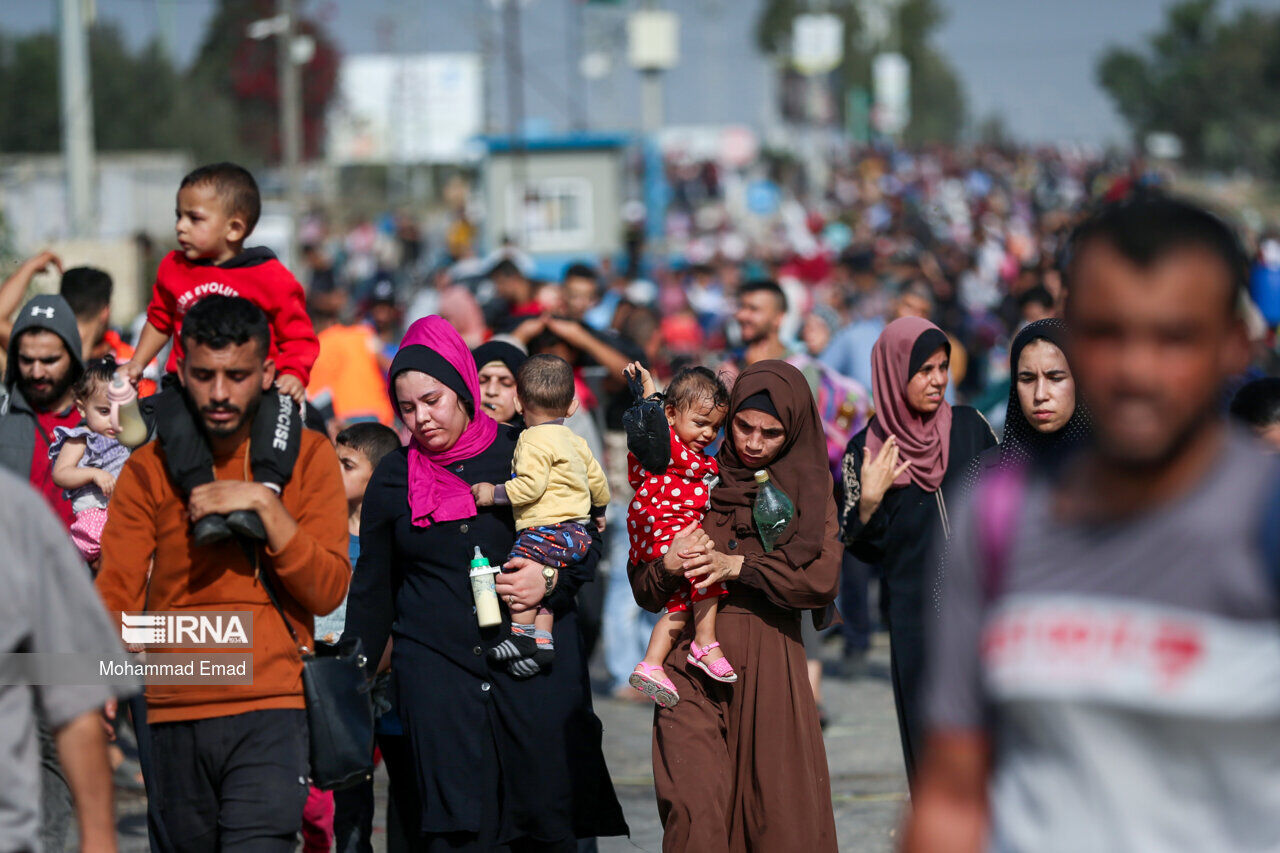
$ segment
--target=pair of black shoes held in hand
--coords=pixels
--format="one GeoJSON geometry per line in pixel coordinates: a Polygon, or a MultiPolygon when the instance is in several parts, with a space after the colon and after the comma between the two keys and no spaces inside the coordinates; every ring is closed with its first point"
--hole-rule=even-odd
{"type": "Polygon", "coordinates": [[[199,519],[193,526],[193,542],[199,547],[207,546],[237,535],[251,541],[266,541],[266,531],[260,516],[252,510],[237,510],[225,515],[211,513],[199,519]]]}

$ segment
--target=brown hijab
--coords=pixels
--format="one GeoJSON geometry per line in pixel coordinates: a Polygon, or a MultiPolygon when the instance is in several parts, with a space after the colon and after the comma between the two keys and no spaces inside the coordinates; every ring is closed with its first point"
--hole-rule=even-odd
{"type": "Polygon", "coordinates": [[[907,403],[907,385],[928,357],[941,346],[950,352],[950,344],[944,333],[933,323],[918,317],[905,317],[895,320],[886,326],[872,349],[873,394],[877,412],[869,427],[865,447],[865,453],[873,459],[891,433],[896,437],[901,459],[912,464],[894,480],[894,487],[902,487],[914,482],[927,492],[935,492],[940,486],[948,467],[952,409],[945,399],[934,413],[920,414],[907,403]]]}
{"type": "Polygon", "coordinates": [[[752,519],[752,505],[757,489],[753,469],[741,463],[732,441],[732,420],[748,399],[762,393],[768,396],[786,433],[778,457],[767,467],[772,483],[790,497],[797,514],[776,545],[793,565],[804,566],[818,557],[824,544],[827,507],[831,499],[831,476],[825,441],[815,400],[801,371],[782,360],[766,360],[750,366],[739,375],[732,391],[725,438],[717,457],[721,482],[712,492],[705,528],[720,550],[724,550],[729,539],[738,538],[741,547],[729,552],[745,556],[764,553],[752,519]]]}

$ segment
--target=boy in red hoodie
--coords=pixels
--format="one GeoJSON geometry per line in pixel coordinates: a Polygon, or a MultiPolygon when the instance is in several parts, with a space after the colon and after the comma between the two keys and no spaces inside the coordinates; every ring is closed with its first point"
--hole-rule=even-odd
{"type": "MultiPolygon", "coordinates": [[[[243,248],[261,213],[257,182],[246,169],[231,163],[218,163],[196,169],[184,178],[177,195],[176,234],[180,248],[161,261],[145,324],[133,357],[119,369],[136,385],[144,369],[172,337],[173,343],[162,391],[143,403],[151,412],[170,475],[185,494],[213,479],[213,456],[193,414],[184,402],[174,374],[183,350],[179,333],[184,315],[197,300],[212,294],[244,297],[258,306],[268,317],[272,334],[270,353],[279,374],[274,389],[265,396],[253,423],[250,464],[253,479],[280,493],[297,460],[302,424],[300,414],[311,369],[320,347],[309,317],[301,285],[267,247],[243,248]]],[[[265,539],[263,524],[253,511],[241,510],[225,515],[209,514],[195,524],[193,532],[196,545],[211,544],[236,533],[251,539],[265,539]]],[[[201,414],[232,420],[239,412],[222,411],[201,414]]]]}

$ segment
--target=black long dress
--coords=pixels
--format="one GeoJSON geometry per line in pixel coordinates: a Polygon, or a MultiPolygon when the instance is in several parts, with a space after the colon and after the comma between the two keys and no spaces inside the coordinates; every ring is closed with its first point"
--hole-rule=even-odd
{"type": "MultiPolygon", "coordinates": [[[[504,563],[516,535],[510,507],[481,508],[475,518],[421,528],[412,526],[407,499],[407,451],[403,449],[385,456],[371,478],[362,507],[361,552],[349,594],[346,632],[361,637],[372,664],[390,635],[394,637],[392,667],[397,675],[401,716],[415,756],[422,807],[423,850],[574,850],[575,839],[628,833],[604,760],[601,723],[593,712],[574,599],[579,586],[593,578],[601,547],[597,536],[585,562],[563,571],[547,603],[555,615],[556,658],[549,670],[523,681],[488,663],[485,652],[508,634],[508,622],[490,630],[478,628],[468,574],[475,545],[495,567],[504,563]]],[[[517,429],[501,425],[494,443],[480,455],[448,467],[469,484],[509,480],[517,429]]]]}
{"type": "Polygon", "coordinates": [[[973,407],[955,406],[953,410],[948,467],[939,490],[931,494],[912,481],[907,486],[891,488],[865,526],[859,518],[860,475],[869,425],[850,440],[843,461],[843,527],[846,546],[857,559],[880,566],[883,578],[881,611],[887,615],[891,646],[891,672],[905,763],[909,780],[913,780],[923,746],[920,687],[925,658],[925,589],[938,553],[938,536],[947,534],[947,499],[954,496],[972,459],[997,441],[987,421],[973,407]]]}

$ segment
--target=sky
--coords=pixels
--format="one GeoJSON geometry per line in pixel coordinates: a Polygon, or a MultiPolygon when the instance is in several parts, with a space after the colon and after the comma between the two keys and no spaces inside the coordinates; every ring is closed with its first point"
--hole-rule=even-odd
{"type": "MultiPolygon", "coordinates": [[[[1125,139],[1125,126],[1094,79],[1097,59],[1111,44],[1138,46],[1160,26],[1171,0],[937,0],[949,17],[933,38],[935,46],[949,59],[963,82],[971,118],[1000,114],[1015,137],[1029,141],[1070,141],[1100,144],[1125,139]]],[[[667,0],[663,5],[681,15],[680,66],[665,75],[665,113],[668,124],[763,122],[773,99],[772,73],[753,45],[753,24],[761,0],[667,0]]],[[[305,14],[319,16],[343,53],[483,50],[482,32],[490,32],[489,110],[496,128],[506,127],[505,70],[498,58],[502,34],[489,0],[299,0],[305,14]]],[[[522,23],[525,116],[554,127],[565,127],[576,112],[570,81],[574,66],[565,34],[573,0],[523,0],[522,23]]],[[[609,75],[587,85],[586,113],[592,130],[631,130],[639,126],[639,76],[625,66],[620,11],[591,8],[583,32],[586,45],[612,60],[609,75]]],[[[160,33],[168,39],[180,61],[191,61],[218,0],[95,0],[97,19],[119,23],[132,44],[140,44],[160,33]]],[[[0,0],[0,30],[12,34],[51,29],[56,1],[0,0]]],[[[1244,6],[1280,9],[1280,0],[1222,0],[1226,14],[1244,6]]]]}

